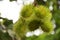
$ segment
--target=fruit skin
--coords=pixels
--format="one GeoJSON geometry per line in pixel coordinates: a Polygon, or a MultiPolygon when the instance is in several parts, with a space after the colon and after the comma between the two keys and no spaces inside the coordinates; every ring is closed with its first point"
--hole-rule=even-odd
{"type": "Polygon", "coordinates": [[[17,36],[18,37],[24,37],[27,31],[27,26],[25,24],[23,19],[22,18],[18,20],[14,25],[13,29],[17,36]]]}
{"type": "Polygon", "coordinates": [[[21,15],[23,18],[27,18],[31,16],[33,13],[33,5],[26,5],[22,8],[21,15]]]}
{"type": "Polygon", "coordinates": [[[49,32],[53,31],[53,26],[52,22],[46,21],[48,22],[44,22],[42,26],[41,24],[41,29],[45,32],[49,32]]]}
{"type": "Polygon", "coordinates": [[[42,24],[40,25],[41,29],[45,32],[49,32],[53,31],[53,24],[51,18],[52,20],[52,15],[50,11],[47,7],[41,5],[36,7],[35,8],[35,13],[38,19],[40,19],[40,20],[42,24]]]}
{"type": "Polygon", "coordinates": [[[50,11],[47,7],[41,5],[36,7],[35,8],[35,13],[38,18],[42,20],[46,20],[44,21],[48,20],[46,21],[51,21],[52,15],[50,11]]]}

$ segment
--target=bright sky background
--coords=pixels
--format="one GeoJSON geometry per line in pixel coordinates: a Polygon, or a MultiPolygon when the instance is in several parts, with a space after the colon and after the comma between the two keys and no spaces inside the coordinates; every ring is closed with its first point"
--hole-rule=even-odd
{"type": "MultiPolygon", "coordinates": [[[[0,10],[1,16],[5,18],[12,19],[14,23],[18,20],[20,13],[21,10],[23,6],[23,1],[21,0],[17,0],[17,2],[13,1],[14,2],[9,2],[9,0],[2,0],[4,1],[0,1],[0,10]]],[[[33,3],[33,0],[25,0],[24,3],[25,4],[33,3]]]]}

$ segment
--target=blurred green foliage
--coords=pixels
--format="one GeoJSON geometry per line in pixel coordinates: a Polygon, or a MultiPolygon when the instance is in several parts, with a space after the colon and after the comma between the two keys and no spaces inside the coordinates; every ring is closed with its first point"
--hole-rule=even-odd
{"type": "Polygon", "coordinates": [[[12,29],[13,25],[13,24],[12,20],[10,20],[6,18],[0,17],[1,20],[2,18],[2,21],[0,21],[0,40],[12,40],[12,37],[9,35],[8,30],[8,29],[12,29]],[[12,25],[11,26],[11,24],[12,24],[12,25]]]}
{"type": "Polygon", "coordinates": [[[3,26],[4,24],[7,28],[10,24],[13,24],[13,21],[11,20],[9,20],[5,18],[4,20],[3,18],[3,26]]]}
{"type": "Polygon", "coordinates": [[[11,38],[10,35],[7,33],[3,33],[0,29],[0,40],[12,40],[12,36],[11,38]]]}

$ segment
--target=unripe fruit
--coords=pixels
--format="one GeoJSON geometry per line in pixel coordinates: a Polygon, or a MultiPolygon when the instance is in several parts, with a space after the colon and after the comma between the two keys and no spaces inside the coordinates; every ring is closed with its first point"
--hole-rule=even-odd
{"type": "Polygon", "coordinates": [[[33,5],[25,5],[22,10],[21,12],[21,16],[24,18],[26,18],[30,17],[33,13],[33,5]]]}
{"type": "Polygon", "coordinates": [[[49,20],[50,21],[52,17],[52,15],[50,11],[47,7],[41,5],[36,7],[35,8],[35,13],[37,17],[43,20],[49,20]]]}
{"type": "Polygon", "coordinates": [[[51,21],[50,22],[46,21],[48,22],[44,22],[42,26],[41,24],[41,29],[45,32],[49,32],[53,31],[53,25],[51,21]]]}

